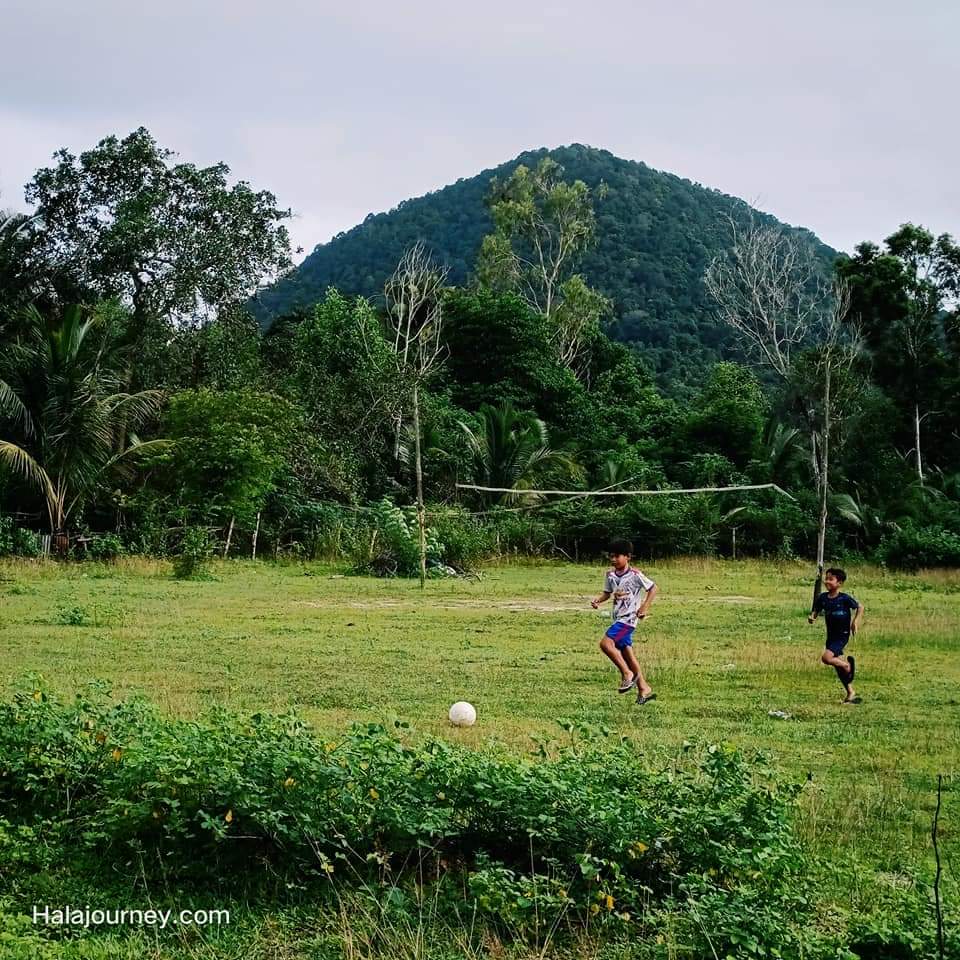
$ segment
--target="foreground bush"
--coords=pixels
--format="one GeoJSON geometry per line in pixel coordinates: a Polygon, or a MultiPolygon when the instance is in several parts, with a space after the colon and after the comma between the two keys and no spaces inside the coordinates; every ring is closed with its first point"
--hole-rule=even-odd
{"type": "Polygon", "coordinates": [[[193,885],[260,873],[314,880],[355,894],[379,889],[388,905],[422,901],[426,882],[445,916],[481,918],[490,928],[515,937],[564,936],[599,928],[609,937],[665,936],[688,947],[684,956],[836,957],[843,929],[834,912],[821,930],[813,890],[814,868],[793,835],[790,813],[799,789],[777,784],[761,757],[749,758],[728,745],[686,750],[666,769],[651,768],[629,741],[606,742],[599,733],[580,728],[587,736],[564,747],[541,746],[538,756],[523,758],[492,748],[474,751],[439,740],[412,742],[376,723],[354,728],[348,736],[324,742],[294,715],[240,717],[218,709],[200,721],[172,721],[142,699],[114,703],[98,688],[66,705],[56,701],[39,681],[0,708],[0,835],[14,852],[25,831],[60,837],[67,860],[95,856],[100,868],[116,871],[157,863],[193,885]]]}
{"type": "Polygon", "coordinates": [[[942,527],[907,524],[885,537],[877,551],[879,560],[889,566],[913,571],[927,567],[953,567],[960,566],[960,535],[942,527]]]}

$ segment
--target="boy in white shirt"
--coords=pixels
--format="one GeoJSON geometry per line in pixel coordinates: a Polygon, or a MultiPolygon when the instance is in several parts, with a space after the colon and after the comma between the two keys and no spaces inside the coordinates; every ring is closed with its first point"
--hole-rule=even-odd
{"type": "Polygon", "coordinates": [[[656,694],[645,679],[632,646],[632,636],[638,619],[644,619],[657,592],[657,585],[638,569],[629,565],[634,546],[628,540],[618,540],[610,543],[609,554],[613,567],[607,572],[603,592],[590,603],[596,609],[613,596],[613,623],[600,642],[600,650],[618,667],[622,680],[617,692],[625,693],[637,685],[638,693],[636,704],[642,705],[656,698],[656,694]]]}

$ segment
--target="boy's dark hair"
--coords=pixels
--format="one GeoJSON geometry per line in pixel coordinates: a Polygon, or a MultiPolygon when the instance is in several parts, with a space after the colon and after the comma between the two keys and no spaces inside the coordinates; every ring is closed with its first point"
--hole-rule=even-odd
{"type": "Polygon", "coordinates": [[[611,555],[620,554],[628,556],[632,556],[633,552],[633,545],[631,541],[624,539],[615,539],[610,542],[608,548],[608,553],[611,555]]]}
{"type": "Polygon", "coordinates": [[[832,567],[825,570],[824,575],[833,574],[840,583],[844,583],[847,578],[845,571],[841,568],[837,567],[832,567]]]}

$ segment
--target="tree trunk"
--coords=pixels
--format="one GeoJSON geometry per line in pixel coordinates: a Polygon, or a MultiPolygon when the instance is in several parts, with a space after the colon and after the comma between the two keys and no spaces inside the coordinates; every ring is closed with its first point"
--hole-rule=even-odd
{"type": "Polygon", "coordinates": [[[226,559],[229,551],[234,527],[234,522],[235,518],[232,516],[229,524],[227,536],[223,553],[223,558],[226,559]]]}
{"type": "Polygon", "coordinates": [[[400,452],[403,417],[401,409],[398,415],[395,429],[394,448],[394,460],[399,462],[400,452]]]}
{"type": "Polygon", "coordinates": [[[258,511],[256,518],[256,523],[252,541],[252,559],[255,560],[257,551],[257,543],[259,530],[261,519],[261,512],[258,511]]]}
{"type": "Polygon", "coordinates": [[[914,416],[915,438],[915,452],[916,468],[920,485],[923,486],[923,478],[921,452],[920,433],[920,424],[921,420],[919,412],[919,404],[915,402],[914,416]]]}
{"type": "Polygon", "coordinates": [[[413,390],[413,424],[415,439],[415,463],[417,506],[417,513],[419,537],[420,567],[420,584],[422,590],[425,586],[426,570],[426,539],[425,510],[424,506],[421,449],[421,437],[419,411],[419,386],[415,384],[413,390]]]}

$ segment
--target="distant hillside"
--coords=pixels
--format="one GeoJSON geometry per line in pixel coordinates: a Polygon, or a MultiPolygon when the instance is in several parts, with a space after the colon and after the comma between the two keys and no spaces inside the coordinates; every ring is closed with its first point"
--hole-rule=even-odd
{"type": "MultiPolygon", "coordinates": [[[[602,180],[608,188],[605,198],[596,204],[598,245],[583,259],[582,270],[589,282],[614,300],[615,318],[608,331],[615,339],[636,345],[663,381],[697,379],[705,363],[730,354],[729,332],[715,321],[706,300],[701,278],[709,259],[729,241],[729,216],[741,222],[752,214],[760,222],[776,223],[776,219],[753,210],[743,201],[636,162],[618,158],[606,151],[575,144],[551,150],[539,149],[420,198],[404,201],[388,213],[371,214],[359,225],[316,248],[291,275],[261,295],[254,311],[265,325],[278,316],[320,300],[329,285],[349,294],[377,296],[405,248],[419,238],[449,267],[451,284],[467,282],[482,238],[492,227],[484,202],[492,177],[506,178],[520,162],[532,166],[547,153],[564,167],[566,177],[597,186],[602,180]]],[[[826,262],[835,253],[804,230],[818,245],[826,262]]]]}

